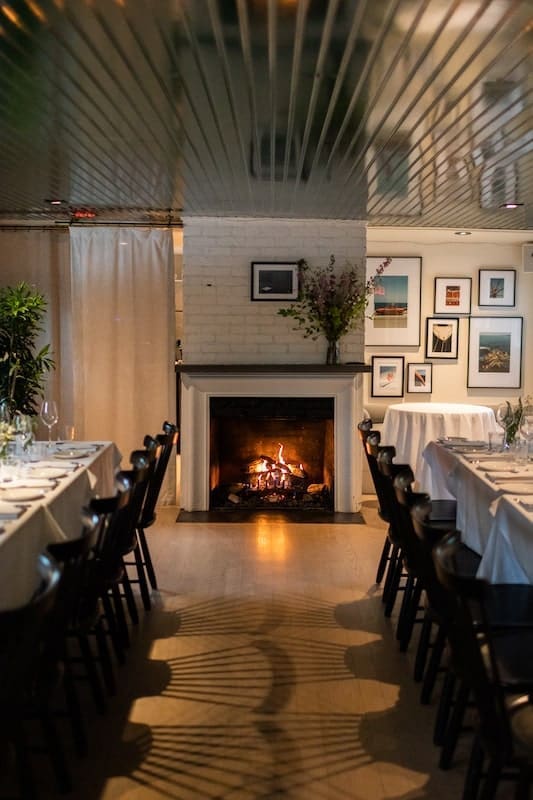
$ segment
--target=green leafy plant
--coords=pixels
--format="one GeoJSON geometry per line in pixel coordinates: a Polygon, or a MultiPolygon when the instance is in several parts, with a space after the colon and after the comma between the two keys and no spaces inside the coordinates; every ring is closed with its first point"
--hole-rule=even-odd
{"type": "Polygon", "coordinates": [[[328,341],[336,341],[355,327],[364,319],[367,306],[381,275],[390,262],[390,258],[385,259],[371,278],[365,283],[361,282],[358,269],[350,264],[340,272],[335,269],[335,257],[331,254],[329,264],[325,267],[311,268],[304,259],[298,261],[300,290],[299,301],[286,308],[279,309],[278,314],[285,317],[292,317],[297,323],[296,329],[302,329],[304,337],[316,340],[319,335],[324,335],[328,341]]]}
{"type": "Polygon", "coordinates": [[[0,403],[4,403],[12,414],[17,411],[23,414],[34,415],[38,413],[37,401],[43,396],[45,374],[56,366],[50,354],[50,344],[37,350],[37,339],[44,329],[42,324],[46,311],[46,301],[44,296],[24,282],[16,286],[0,288],[0,403]]]}

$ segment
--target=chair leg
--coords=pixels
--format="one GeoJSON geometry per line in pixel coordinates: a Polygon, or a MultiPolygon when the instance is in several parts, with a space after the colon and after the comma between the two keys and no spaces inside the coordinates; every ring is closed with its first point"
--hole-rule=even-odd
{"type": "Polygon", "coordinates": [[[502,771],[502,766],[499,761],[491,759],[483,782],[482,789],[479,795],[480,800],[493,800],[496,794],[502,771]]]}
{"type": "Polygon", "coordinates": [[[396,567],[397,561],[400,556],[400,549],[398,545],[392,545],[388,563],[382,595],[382,602],[386,604],[390,591],[391,584],[393,579],[396,567]]]}
{"type": "Polygon", "coordinates": [[[419,608],[422,590],[421,580],[415,579],[413,591],[405,609],[405,616],[402,624],[402,628],[400,640],[400,651],[405,652],[407,649],[411,639],[414,626],[417,619],[417,613],[419,608]]]}
{"type": "Polygon", "coordinates": [[[431,700],[431,696],[434,688],[447,640],[447,632],[444,625],[439,625],[433,646],[431,656],[427,667],[425,673],[421,693],[421,704],[429,704],[431,700]]]}
{"type": "Polygon", "coordinates": [[[433,621],[429,612],[425,612],[416,653],[414,672],[414,680],[419,683],[422,679],[424,674],[431,638],[431,634],[433,625],[433,621]]]}
{"type": "MultiPolygon", "coordinates": [[[[158,590],[157,580],[149,548],[144,529],[140,527],[137,531],[139,543],[140,545],[149,582],[153,590],[158,590]]],[[[383,567],[383,572],[380,578],[376,578],[376,583],[380,583],[382,577],[384,572],[387,561],[386,557],[383,567]]],[[[387,537],[385,544],[388,544],[390,549],[390,542],[387,537]]],[[[378,575],[379,573],[379,567],[378,569],[378,575]]]]}
{"type": "MultiPolygon", "coordinates": [[[[378,565],[375,582],[376,584],[380,584],[384,576],[392,545],[387,535],[383,545],[382,551],[378,565]]],[[[158,588],[153,583],[150,576],[150,580],[153,588],[158,588]]],[[[147,561],[147,570],[150,575],[147,561]]],[[[144,553],[144,546],[143,551],[144,553]]]]}
{"type": "Polygon", "coordinates": [[[80,650],[96,708],[100,713],[104,713],[106,709],[106,705],[103,687],[97,670],[94,656],[88,639],[86,635],[80,633],[77,638],[80,650]]]}
{"type": "Polygon", "coordinates": [[[111,597],[106,593],[104,593],[101,598],[108,630],[117,661],[121,664],[125,664],[125,657],[123,640],[119,631],[119,627],[111,599],[111,597]]]}
{"type": "Polygon", "coordinates": [[[138,579],[141,597],[144,609],[147,611],[151,610],[151,602],[150,593],[146,576],[145,567],[140,546],[138,543],[134,550],[135,563],[138,579]]]}
{"type": "Polygon", "coordinates": [[[433,741],[435,745],[440,746],[443,744],[445,734],[453,704],[453,700],[456,683],[456,676],[449,668],[444,678],[438,705],[434,728],[433,741]]]}
{"type": "Polygon", "coordinates": [[[398,552],[393,568],[393,572],[388,590],[388,595],[386,600],[384,613],[386,617],[390,617],[392,613],[400,585],[403,572],[403,563],[399,547],[398,552]]]}
{"type": "MultiPolygon", "coordinates": [[[[139,616],[138,611],[129,577],[126,571],[126,567],[124,565],[124,572],[121,581],[121,585],[123,592],[123,594],[131,621],[135,625],[139,625],[139,616]]],[[[129,642],[129,636],[128,638],[128,644],[129,642]]]]}
{"type": "Polygon", "coordinates": [[[109,695],[114,696],[116,693],[116,685],[111,658],[106,636],[101,618],[95,625],[93,631],[95,637],[102,674],[106,689],[109,695]]]}
{"type": "Polygon", "coordinates": [[[464,681],[461,681],[455,699],[453,709],[447,729],[444,736],[443,744],[439,761],[439,767],[444,770],[450,769],[459,736],[463,727],[463,723],[470,693],[470,689],[464,681]]]}
{"type": "Polygon", "coordinates": [[[468,765],[464,784],[462,800],[477,800],[482,773],[484,758],[484,753],[479,736],[476,735],[473,742],[468,765]]]}

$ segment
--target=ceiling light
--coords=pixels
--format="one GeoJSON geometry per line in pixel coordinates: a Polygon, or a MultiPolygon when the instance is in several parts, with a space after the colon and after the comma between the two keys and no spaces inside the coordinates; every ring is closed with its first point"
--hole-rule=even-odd
{"type": "Polygon", "coordinates": [[[65,204],[65,201],[61,199],[55,198],[51,199],[45,199],[44,202],[50,205],[61,205],[65,204]]]}
{"type": "Polygon", "coordinates": [[[460,236],[466,236],[471,235],[471,232],[469,231],[457,231],[456,230],[455,235],[460,236]]]}
{"type": "Polygon", "coordinates": [[[515,209],[519,207],[524,205],[523,203],[515,202],[507,202],[505,203],[500,205],[499,207],[505,209],[515,209]]]}

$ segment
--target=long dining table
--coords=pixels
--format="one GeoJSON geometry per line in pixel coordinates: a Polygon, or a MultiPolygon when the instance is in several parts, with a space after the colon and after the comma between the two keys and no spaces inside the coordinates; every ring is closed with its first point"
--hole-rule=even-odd
{"type": "Polygon", "coordinates": [[[81,531],[81,508],[95,495],[106,496],[114,493],[114,478],[121,456],[114,442],[70,443],[56,447],[37,460],[30,461],[13,469],[0,470],[0,609],[14,608],[28,601],[37,587],[36,559],[49,543],[77,536],[81,531]]]}
{"type": "Polygon", "coordinates": [[[524,583],[533,584],[533,464],[517,465],[510,455],[500,454],[492,455],[481,449],[468,450],[459,446],[446,446],[442,443],[430,442],[425,449],[423,455],[428,467],[438,480],[443,482],[457,502],[457,512],[456,525],[465,544],[483,557],[477,574],[493,583],[524,583]]]}

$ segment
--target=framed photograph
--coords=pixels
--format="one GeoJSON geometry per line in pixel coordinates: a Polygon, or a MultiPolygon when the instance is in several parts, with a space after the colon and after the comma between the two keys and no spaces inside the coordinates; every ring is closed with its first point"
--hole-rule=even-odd
{"type": "Polygon", "coordinates": [[[522,339],[523,317],[470,317],[467,388],[521,388],[522,339]]]}
{"type": "Polygon", "coordinates": [[[458,341],[459,319],[448,317],[428,317],[426,321],[426,358],[441,359],[456,359],[458,354],[458,341]]]}
{"type": "Polygon", "coordinates": [[[407,368],[407,387],[406,391],[409,393],[432,393],[432,371],[433,365],[430,363],[408,363],[407,368]]]}
{"type": "Polygon", "coordinates": [[[516,270],[512,269],[479,269],[479,280],[478,303],[479,307],[515,307],[516,270]]]}
{"type": "Polygon", "coordinates": [[[374,397],[403,397],[404,356],[372,356],[371,363],[372,367],[371,378],[372,382],[371,387],[371,395],[374,397]]]}
{"type": "Polygon", "coordinates": [[[471,277],[461,278],[436,277],[434,291],[434,314],[470,314],[471,310],[471,291],[472,281],[471,277]]]}
{"type": "MultiPolygon", "coordinates": [[[[421,267],[422,259],[418,257],[393,257],[391,263],[385,268],[384,272],[376,281],[375,289],[369,301],[365,323],[365,346],[420,346],[421,267]]],[[[384,257],[368,257],[366,261],[366,272],[367,280],[375,276],[377,267],[383,262],[384,257]]]]}
{"type": "Polygon", "coordinates": [[[280,263],[276,262],[251,262],[251,299],[257,301],[298,300],[298,264],[289,262],[280,263]]]}

